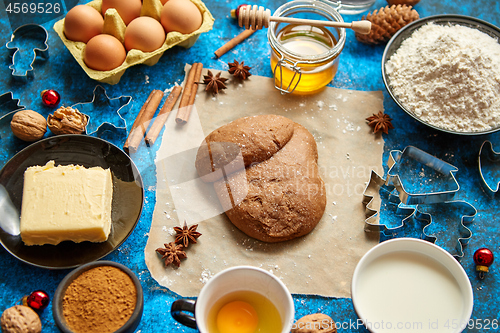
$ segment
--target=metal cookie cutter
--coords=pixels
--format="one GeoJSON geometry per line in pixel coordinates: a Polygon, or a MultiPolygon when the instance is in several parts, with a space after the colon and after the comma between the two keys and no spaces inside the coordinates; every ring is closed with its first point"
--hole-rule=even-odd
{"type": "Polygon", "coordinates": [[[390,152],[388,164],[389,168],[387,179],[387,184],[395,187],[398,192],[402,203],[409,205],[437,203],[447,201],[451,201],[460,188],[458,183],[455,178],[454,174],[459,169],[450,164],[413,146],[408,146],[402,151],[394,150],[390,152]],[[416,190],[408,179],[403,178],[399,175],[407,172],[418,172],[419,177],[425,179],[425,184],[419,184],[419,189],[424,189],[419,194],[416,190]],[[429,177],[426,173],[430,172],[436,176],[429,177]]]}
{"type": "Polygon", "coordinates": [[[48,51],[49,47],[47,43],[48,34],[45,28],[37,24],[27,24],[17,28],[13,33],[10,40],[6,45],[7,49],[9,49],[12,57],[12,64],[8,68],[12,70],[12,75],[13,79],[24,82],[34,78],[33,67],[35,61],[39,60],[44,61],[48,59],[49,55],[48,51]]]}
{"type": "Polygon", "coordinates": [[[25,107],[21,105],[19,105],[20,101],[19,99],[14,99],[13,96],[12,92],[8,92],[1,95],[0,96],[0,119],[7,115],[8,114],[14,111],[18,111],[24,109],[25,107]]]}
{"type": "Polygon", "coordinates": [[[402,203],[394,186],[386,185],[386,180],[379,176],[376,172],[372,171],[371,174],[370,180],[363,194],[363,203],[365,206],[365,217],[366,215],[364,231],[369,232],[377,232],[382,233],[387,236],[392,236],[401,235],[407,222],[411,219],[415,219],[420,220],[416,214],[416,210],[415,206],[409,206],[402,203]],[[369,193],[374,191],[381,193],[381,197],[387,197],[388,206],[394,211],[394,215],[398,217],[398,225],[389,225],[386,223],[380,223],[380,215],[378,210],[374,208],[375,200],[374,196],[369,193]]]}
{"type": "Polygon", "coordinates": [[[421,218],[428,221],[427,225],[424,227],[423,232],[426,240],[430,241],[450,252],[454,256],[460,258],[464,256],[463,248],[468,242],[472,236],[472,231],[465,225],[472,223],[477,213],[476,208],[464,201],[458,201],[443,202],[430,205],[417,205],[417,211],[421,218]],[[454,235],[458,234],[458,237],[445,237],[445,235],[449,235],[450,233],[454,235]],[[456,226],[458,218],[461,222],[456,226]],[[443,241],[448,238],[448,241],[443,241]]]}
{"type": "Polygon", "coordinates": [[[403,151],[395,150],[391,151],[388,163],[389,167],[387,179],[381,177],[373,171],[363,195],[363,202],[365,206],[365,231],[373,231],[395,236],[402,233],[406,224],[412,219],[424,225],[421,236],[425,239],[434,243],[444,248],[456,257],[463,257],[463,248],[472,236],[472,232],[465,226],[473,221],[477,211],[473,206],[466,202],[447,200],[452,198],[459,189],[459,185],[454,176],[457,168],[433,156],[414,147],[408,146],[403,151]],[[386,194],[388,204],[395,214],[403,217],[398,225],[392,226],[380,223],[378,211],[374,207],[374,196],[369,194],[376,190],[382,197],[386,194]],[[422,168],[417,176],[423,180],[422,184],[417,184],[426,191],[413,193],[404,184],[412,179],[406,179],[405,175],[411,171],[415,173],[421,166],[422,168]],[[427,173],[430,169],[438,178],[429,178],[427,173]],[[441,237],[451,232],[459,237],[441,237]],[[459,219],[458,231],[454,226],[459,219]],[[447,243],[441,239],[452,239],[447,243]],[[423,183],[437,183],[431,185],[423,183]],[[434,191],[428,190],[431,186],[434,191]]]}
{"type": "Polygon", "coordinates": [[[500,153],[495,151],[491,142],[489,141],[484,141],[481,146],[478,157],[478,165],[482,188],[491,196],[494,196],[499,193],[500,185],[500,181],[498,181],[500,178],[500,153]],[[491,186],[493,179],[496,181],[496,187],[491,186]]]}
{"type": "Polygon", "coordinates": [[[91,135],[95,134],[99,137],[102,137],[106,132],[110,132],[113,134],[126,135],[126,122],[120,112],[123,111],[130,106],[132,98],[131,96],[122,96],[114,98],[110,98],[106,93],[106,91],[102,86],[98,85],[94,88],[92,101],[88,102],[78,103],[71,107],[77,109],[88,117],[88,123],[86,129],[86,134],[91,135]]]}
{"type": "Polygon", "coordinates": [[[0,95],[0,141],[3,143],[0,147],[0,155],[5,163],[0,163],[0,169],[8,161],[10,157],[14,155],[26,146],[19,140],[15,140],[10,127],[10,123],[14,114],[19,111],[25,109],[25,107],[21,105],[19,99],[14,99],[12,92],[8,92],[0,95]]]}

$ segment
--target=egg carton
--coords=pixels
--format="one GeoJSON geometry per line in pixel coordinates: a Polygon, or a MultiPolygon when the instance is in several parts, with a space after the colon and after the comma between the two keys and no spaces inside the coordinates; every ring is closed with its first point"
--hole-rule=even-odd
{"type": "MultiPolygon", "coordinates": [[[[82,42],[77,42],[67,39],[64,33],[64,18],[56,22],[53,27],[56,32],[75,59],[90,78],[103,83],[107,83],[112,85],[118,83],[125,72],[129,67],[140,64],[151,66],[155,65],[159,60],[165,51],[175,46],[180,46],[186,48],[193,46],[201,33],[211,31],[215,19],[201,0],[191,0],[198,8],[202,14],[203,20],[202,24],[199,29],[189,34],[184,34],[177,32],[169,32],[162,47],[152,52],[143,52],[139,50],[133,49],[129,51],[123,64],[113,70],[107,71],[99,71],[89,68],[85,63],[83,59],[84,50],[86,44],[82,42]]],[[[124,35],[126,26],[116,10],[111,8],[106,11],[104,19],[104,25],[103,32],[114,36],[123,43],[124,35]]],[[[159,20],[162,7],[161,0],[144,0],[141,12],[141,16],[149,16],[159,20]]],[[[95,0],[86,4],[101,12],[102,0],[95,0]]]]}

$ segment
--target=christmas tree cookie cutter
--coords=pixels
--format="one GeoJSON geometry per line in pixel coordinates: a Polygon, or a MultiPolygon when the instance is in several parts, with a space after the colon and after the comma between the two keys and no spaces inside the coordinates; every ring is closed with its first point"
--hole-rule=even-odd
{"type": "Polygon", "coordinates": [[[387,181],[372,170],[370,180],[367,185],[363,194],[363,203],[365,207],[365,217],[366,215],[364,231],[369,232],[377,232],[389,236],[395,236],[401,234],[407,222],[411,219],[420,219],[416,211],[416,207],[403,204],[399,198],[397,191],[393,185],[387,185],[387,181]],[[394,215],[402,217],[398,225],[394,226],[389,226],[385,223],[380,223],[380,215],[379,211],[376,207],[375,196],[369,193],[374,193],[375,190],[378,194],[382,192],[386,194],[388,205],[394,206],[394,215]]]}
{"type": "MultiPolygon", "coordinates": [[[[443,246],[456,257],[463,257],[463,248],[472,236],[472,232],[465,226],[473,221],[477,213],[476,209],[468,203],[463,201],[453,201],[447,199],[452,199],[460,187],[454,176],[457,168],[415,147],[409,146],[402,151],[396,150],[390,151],[388,164],[389,168],[387,179],[383,178],[373,171],[363,194],[363,203],[365,207],[365,232],[377,232],[394,236],[402,233],[405,226],[410,219],[414,219],[424,226],[422,231],[424,239],[441,245],[443,237],[439,238],[440,233],[428,232],[433,229],[439,229],[440,223],[433,223],[433,215],[428,212],[434,210],[435,214],[439,209],[443,210],[452,207],[460,207],[466,212],[460,216],[460,222],[458,226],[459,237],[453,247],[443,246]],[[419,164],[444,176],[442,184],[444,191],[439,187],[436,191],[411,192],[405,187],[404,176],[399,175],[404,171],[403,166],[406,160],[412,160],[412,166],[419,164]],[[375,207],[375,200],[374,191],[380,194],[386,192],[388,203],[395,206],[395,215],[403,216],[400,223],[394,227],[380,222],[380,212],[375,207]]],[[[456,219],[450,222],[446,219],[446,225],[456,223],[456,219]]]]}
{"type": "Polygon", "coordinates": [[[37,24],[27,24],[17,28],[12,34],[9,42],[5,43],[12,57],[12,63],[9,67],[12,71],[11,75],[14,80],[25,82],[34,78],[34,65],[36,61],[46,61],[49,57],[49,47],[47,43],[48,38],[48,34],[45,28],[37,24]]]}
{"type": "Polygon", "coordinates": [[[493,148],[492,142],[488,141],[484,141],[481,146],[479,151],[478,160],[478,168],[482,186],[485,192],[491,196],[495,196],[499,193],[500,185],[500,164],[500,152],[496,152],[493,148]],[[496,187],[491,186],[491,179],[496,179],[496,187]]]}

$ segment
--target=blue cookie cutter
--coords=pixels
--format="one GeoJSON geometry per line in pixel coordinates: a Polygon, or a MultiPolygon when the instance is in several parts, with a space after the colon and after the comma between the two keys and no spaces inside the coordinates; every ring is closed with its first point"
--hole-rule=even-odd
{"type": "Polygon", "coordinates": [[[26,82],[30,79],[34,79],[34,70],[33,65],[37,60],[44,61],[48,59],[49,55],[48,51],[49,47],[47,43],[48,34],[45,28],[37,24],[27,24],[17,28],[11,36],[10,41],[6,43],[6,46],[9,50],[12,57],[12,63],[9,67],[12,71],[12,78],[17,81],[26,82]]]}

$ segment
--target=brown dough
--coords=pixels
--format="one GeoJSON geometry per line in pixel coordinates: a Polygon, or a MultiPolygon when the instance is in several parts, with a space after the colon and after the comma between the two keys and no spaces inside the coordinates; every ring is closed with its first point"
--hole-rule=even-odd
{"type": "Polygon", "coordinates": [[[4,311],[0,320],[1,328],[3,333],[41,333],[42,327],[40,319],[36,312],[29,307],[21,305],[16,305],[4,311]]]}
{"type": "Polygon", "coordinates": [[[262,115],[251,117],[241,118],[221,127],[208,135],[198,151],[196,166],[199,175],[206,181],[214,182],[214,186],[220,201],[227,215],[233,224],[247,235],[266,242],[277,242],[289,240],[309,233],[317,224],[323,215],[326,204],[325,185],[319,175],[317,162],[318,156],[316,143],[310,132],[302,126],[284,117],[275,115],[262,115]],[[222,168],[226,176],[220,171],[222,168]]]}
{"type": "Polygon", "coordinates": [[[298,320],[292,327],[291,333],[337,333],[336,324],[332,319],[332,318],[327,315],[319,313],[307,315],[298,320]]]}

